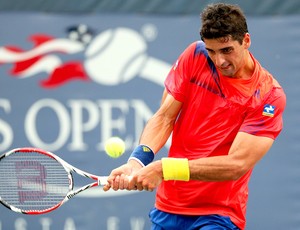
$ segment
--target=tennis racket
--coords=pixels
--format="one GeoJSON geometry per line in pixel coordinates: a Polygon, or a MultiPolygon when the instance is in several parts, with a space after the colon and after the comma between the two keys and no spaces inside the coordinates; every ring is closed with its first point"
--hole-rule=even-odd
{"type": "Polygon", "coordinates": [[[0,202],[5,206],[15,212],[34,215],[48,213],[58,208],[79,193],[96,186],[104,186],[107,182],[107,177],[97,176],[78,169],[69,164],[54,154],[37,148],[16,148],[0,156],[0,202]],[[93,182],[74,190],[74,178],[72,173],[75,173],[83,177],[89,178],[93,180],[93,182]]]}

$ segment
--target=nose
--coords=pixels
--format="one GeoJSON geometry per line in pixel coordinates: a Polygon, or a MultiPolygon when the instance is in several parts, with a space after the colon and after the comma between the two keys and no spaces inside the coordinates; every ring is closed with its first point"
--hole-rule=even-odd
{"type": "Polygon", "coordinates": [[[216,54],[215,57],[215,65],[219,67],[223,67],[221,66],[225,63],[225,59],[223,55],[221,54],[216,54]]]}

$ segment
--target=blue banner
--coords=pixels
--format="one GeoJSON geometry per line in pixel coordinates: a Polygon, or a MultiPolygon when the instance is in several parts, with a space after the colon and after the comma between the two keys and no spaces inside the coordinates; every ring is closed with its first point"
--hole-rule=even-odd
{"type": "MultiPolygon", "coordinates": [[[[74,166],[97,175],[108,175],[112,169],[124,163],[133,149],[138,143],[139,137],[145,124],[159,106],[164,86],[164,80],[172,64],[189,43],[199,39],[200,20],[198,16],[180,17],[153,17],[137,15],[65,15],[26,13],[1,13],[0,24],[2,29],[0,41],[0,152],[5,152],[13,148],[27,146],[34,146],[53,152],[74,166]],[[109,158],[104,152],[104,142],[111,136],[119,136],[126,141],[126,153],[118,159],[109,158]]],[[[295,193],[300,187],[292,180],[300,173],[293,160],[286,162],[286,153],[293,157],[300,150],[293,140],[299,140],[300,133],[292,127],[299,123],[299,113],[298,86],[300,82],[298,74],[300,49],[299,44],[299,31],[295,30],[300,23],[300,17],[290,18],[249,18],[249,24],[252,41],[251,51],[285,88],[289,100],[296,99],[288,104],[298,111],[291,112],[288,108],[285,117],[285,129],[270,152],[256,168],[250,186],[250,192],[247,229],[291,229],[299,223],[299,209],[289,207],[290,202],[300,198],[295,193]],[[282,172],[287,173],[290,181],[286,181],[282,172]],[[296,195],[291,198],[289,192],[296,195]],[[289,171],[294,164],[294,171],[289,171]]],[[[105,193],[98,187],[77,196],[52,213],[38,216],[27,216],[14,213],[0,205],[0,230],[52,230],[93,230],[100,229],[115,230],[122,229],[135,230],[150,229],[148,214],[154,203],[155,193],[146,192],[110,191],[105,193]]],[[[157,160],[168,152],[167,144],[156,157],[157,160]]]]}

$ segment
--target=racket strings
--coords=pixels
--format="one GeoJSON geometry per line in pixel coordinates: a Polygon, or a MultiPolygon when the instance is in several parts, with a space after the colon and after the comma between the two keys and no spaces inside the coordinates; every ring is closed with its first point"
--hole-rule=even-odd
{"type": "Polygon", "coordinates": [[[61,164],[57,161],[49,156],[32,151],[33,152],[19,152],[11,154],[7,157],[2,158],[0,162],[0,196],[1,200],[6,202],[9,206],[13,206],[24,211],[31,210],[46,210],[56,205],[62,201],[68,192],[70,182],[69,175],[61,164]]]}

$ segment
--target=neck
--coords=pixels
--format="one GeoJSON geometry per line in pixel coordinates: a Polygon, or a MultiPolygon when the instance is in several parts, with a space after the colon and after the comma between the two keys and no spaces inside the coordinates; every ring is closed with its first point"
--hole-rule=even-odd
{"type": "Polygon", "coordinates": [[[245,56],[245,60],[244,64],[240,69],[235,75],[235,78],[242,79],[250,79],[252,76],[255,68],[255,64],[253,59],[250,53],[251,52],[247,52],[245,56]]]}

